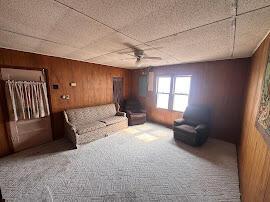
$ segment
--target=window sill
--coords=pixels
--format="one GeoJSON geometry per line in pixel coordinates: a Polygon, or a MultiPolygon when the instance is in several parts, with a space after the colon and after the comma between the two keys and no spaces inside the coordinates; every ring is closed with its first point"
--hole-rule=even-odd
{"type": "Polygon", "coordinates": [[[167,109],[155,107],[156,109],[161,110],[172,112],[175,112],[183,114],[185,112],[181,111],[177,111],[172,109],[167,109]]]}

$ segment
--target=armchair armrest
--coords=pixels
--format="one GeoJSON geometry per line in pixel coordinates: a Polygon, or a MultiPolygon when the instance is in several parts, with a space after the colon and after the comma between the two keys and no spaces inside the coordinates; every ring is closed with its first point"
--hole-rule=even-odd
{"type": "Polygon", "coordinates": [[[132,113],[132,111],[131,110],[127,110],[125,111],[127,116],[129,117],[132,113]]]}
{"type": "Polygon", "coordinates": [[[187,123],[186,122],[184,119],[176,119],[174,122],[173,126],[179,126],[187,123]]]}
{"type": "Polygon", "coordinates": [[[208,132],[208,127],[204,124],[200,124],[196,126],[195,129],[196,131],[200,133],[204,133],[208,132]]]}
{"type": "Polygon", "coordinates": [[[116,114],[116,116],[122,116],[126,117],[126,113],[124,112],[120,112],[119,110],[116,114]]]}

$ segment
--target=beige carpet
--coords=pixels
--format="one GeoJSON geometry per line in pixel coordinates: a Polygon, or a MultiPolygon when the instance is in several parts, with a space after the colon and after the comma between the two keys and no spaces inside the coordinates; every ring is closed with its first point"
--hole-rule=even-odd
{"type": "Polygon", "coordinates": [[[76,150],[72,150],[69,142],[64,139],[0,159],[0,184],[4,198],[11,201],[240,201],[236,151],[235,145],[210,138],[207,143],[198,149],[174,141],[171,130],[154,124],[147,123],[143,125],[131,127],[108,137],[83,146],[76,150]]]}

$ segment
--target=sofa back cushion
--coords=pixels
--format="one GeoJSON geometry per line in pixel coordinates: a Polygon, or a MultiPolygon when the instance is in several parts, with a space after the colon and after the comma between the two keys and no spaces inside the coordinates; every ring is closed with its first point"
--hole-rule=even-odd
{"type": "Polygon", "coordinates": [[[105,105],[102,105],[98,106],[88,107],[73,109],[66,110],[66,113],[70,122],[76,126],[77,125],[79,125],[89,123],[100,120],[100,119],[107,118],[116,114],[116,111],[115,104],[109,104],[105,105]]]}
{"type": "Polygon", "coordinates": [[[115,104],[107,104],[109,105],[104,105],[96,106],[97,114],[98,112],[98,120],[106,118],[113,116],[117,115],[116,114],[116,109],[115,104]]]}

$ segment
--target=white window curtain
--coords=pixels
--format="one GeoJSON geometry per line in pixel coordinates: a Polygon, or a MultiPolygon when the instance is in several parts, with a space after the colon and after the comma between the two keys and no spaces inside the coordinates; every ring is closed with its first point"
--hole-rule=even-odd
{"type": "Polygon", "coordinates": [[[48,101],[46,84],[45,82],[27,81],[6,81],[6,88],[8,93],[10,97],[10,103],[8,103],[10,110],[10,119],[15,121],[28,119],[39,118],[47,116],[50,114],[48,101]]]}

